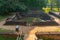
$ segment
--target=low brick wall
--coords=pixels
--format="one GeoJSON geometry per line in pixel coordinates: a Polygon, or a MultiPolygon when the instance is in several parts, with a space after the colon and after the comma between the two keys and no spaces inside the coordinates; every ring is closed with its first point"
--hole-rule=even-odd
{"type": "Polygon", "coordinates": [[[47,21],[45,22],[35,22],[34,21],[33,26],[37,26],[35,25],[40,26],[54,26],[55,24],[55,26],[59,24],[54,21],[47,21]]]}
{"type": "MultiPolygon", "coordinates": [[[[33,26],[53,26],[60,25],[54,21],[47,21],[45,22],[32,22],[31,26],[32,25],[33,26]]],[[[20,25],[27,26],[27,22],[22,22],[12,21],[8,21],[3,25],[20,25]]]]}
{"type": "Polygon", "coordinates": [[[56,15],[54,12],[50,12],[48,13],[60,19],[60,15],[56,15]]]}
{"type": "Polygon", "coordinates": [[[11,32],[0,32],[0,36],[8,37],[12,37],[16,38],[17,36],[15,33],[11,32]]]}
{"type": "Polygon", "coordinates": [[[50,38],[56,40],[60,40],[60,32],[45,32],[47,33],[42,32],[38,32],[37,34],[36,32],[37,39],[39,35],[40,38],[50,38]]]}
{"type": "MultiPolygon", "coordinates": [[[[36,37],[38,38],[39,35],[41,39],[42,37],[42,39],[45,38],[50,38],[56,40],[60,40],[60,32],[36,32],[36,37]]],[[[9,37],[16,38],[18,36],[14,33],[0,33],[0,36],[9,37]]]]}
{"type": "Polygon", "coordinates": [[[6,21],[4,25],[22,25],[26,26],[26,22],[19,22],[11,21],[7,21],[7,23],[6,21]]]}

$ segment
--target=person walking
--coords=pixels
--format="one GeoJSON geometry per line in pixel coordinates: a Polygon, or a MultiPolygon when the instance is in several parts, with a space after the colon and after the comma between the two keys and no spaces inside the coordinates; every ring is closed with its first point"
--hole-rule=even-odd
{"type": "Polygon", "coordinates": [[[17,39],[15,40],[19,40],[20,36],[19,30],[19,26],[17,24],[15,31],[16,29],[17,39]]]}

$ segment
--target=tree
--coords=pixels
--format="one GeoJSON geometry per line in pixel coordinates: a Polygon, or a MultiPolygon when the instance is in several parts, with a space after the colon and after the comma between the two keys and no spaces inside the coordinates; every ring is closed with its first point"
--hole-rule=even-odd
{"type": "Polygon", "coordinates": [[[43,7],[46,7],[46,0],[25,0],[25,6],[26,4],[28,8],[31,9],[38,9],[42,10],[43,7]]]}
{"type": "Polygon", "coordinates": [[[17,12],[15,11],[22,12],[27,12],[28,10],[29,8],[29,10],[32,9],[38,9],[42,10],[42,8],[46,6],[46,1],[44,0],[0,0],[0,15],[6,15],[10,13],[8,12],[17,12]]]}
{"type": "Polygon", "coordinates": [[[8,12],[14,12],[18,11],[23,12],[21,11],[25,12],[26,10],[26,6],[18,1],[14,0],[0,0],[0,5],[1,3],[0,8],[0,15],[6,15],[10,13],[8,12]]]}
{"type": "Polygon", "coordinates": [[[56,0],[56,5],[58,9],[59,12],[60,4],[60,0],[56,0]]]}

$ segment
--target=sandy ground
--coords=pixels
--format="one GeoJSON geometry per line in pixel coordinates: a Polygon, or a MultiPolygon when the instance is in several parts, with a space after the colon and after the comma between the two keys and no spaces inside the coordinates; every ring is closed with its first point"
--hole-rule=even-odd
{"type": "MultiPolygon", "coordinates": [[[[35,34],[37,31],[40,32],[53,32],[51,31],[56,32],[60,32],[60,26],[21,26],[19,25],[20,34],[21,32],[25,33],[25,35],[24,40],[35,40],[36,37],[35,34]]],[[[1,21],[0,24],[0,28],[6,29],[9,30],[14,30],[15,32],[15,26],[17,25],[7,25],[7,26],[2,24],[6,23],[4,22],[6,21],[1,21]]],[[[60,24],[60,19],[55,19],[56,22],[60,24]]]]}
{"type": "MultiPolygon", "coordinates": [[[[25,33],[25,35],[24,39],[27,40],[35,40],[36,37],[35,34],[37,31],[40,32],[53,32],[51,31],[56,32],[60,32],[60,26],[33,26],[29,27],[31,26],[24,27],[26,26],[20,26],[19,28],[21,34],[21,32],[25,33]]],[[[3,25],[4,23],[4,21],[0,22],[0,28],[1,28],[9,30],[14,30],[15,32],[15,26],[17,25],[10,25],[12,26],[8,25],[10,26],[3,25]]]]}

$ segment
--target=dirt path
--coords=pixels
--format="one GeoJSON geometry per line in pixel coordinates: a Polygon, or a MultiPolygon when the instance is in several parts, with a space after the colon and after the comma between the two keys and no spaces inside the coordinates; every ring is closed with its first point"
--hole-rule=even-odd
{"type": "MultiPolygon", "coordinates": [[[[53,31],[56,32],[60,32],[60,26],[30,26],[32,27],[28,26],[24,27],[26,26],[20,26],[19,29],[21,34],[22,30],[24,34],[25,32],[25,36],[24,39],[27,40],[35,40],[36,37],[35,34],[37,31],[40,32],[49,32],[53,31]]],[[[6,29],[9,30],[14,30],[15,32],[15,26],[17,25],[7,25],[7,26],[2,24],[6,23],[4,22],[6,21],[1,21],[0,24],[0,28],[6,29]]],[[[60,23],[60,20],[59,19],[55,19],[56,22],[59,23],[60,23]]]]}

